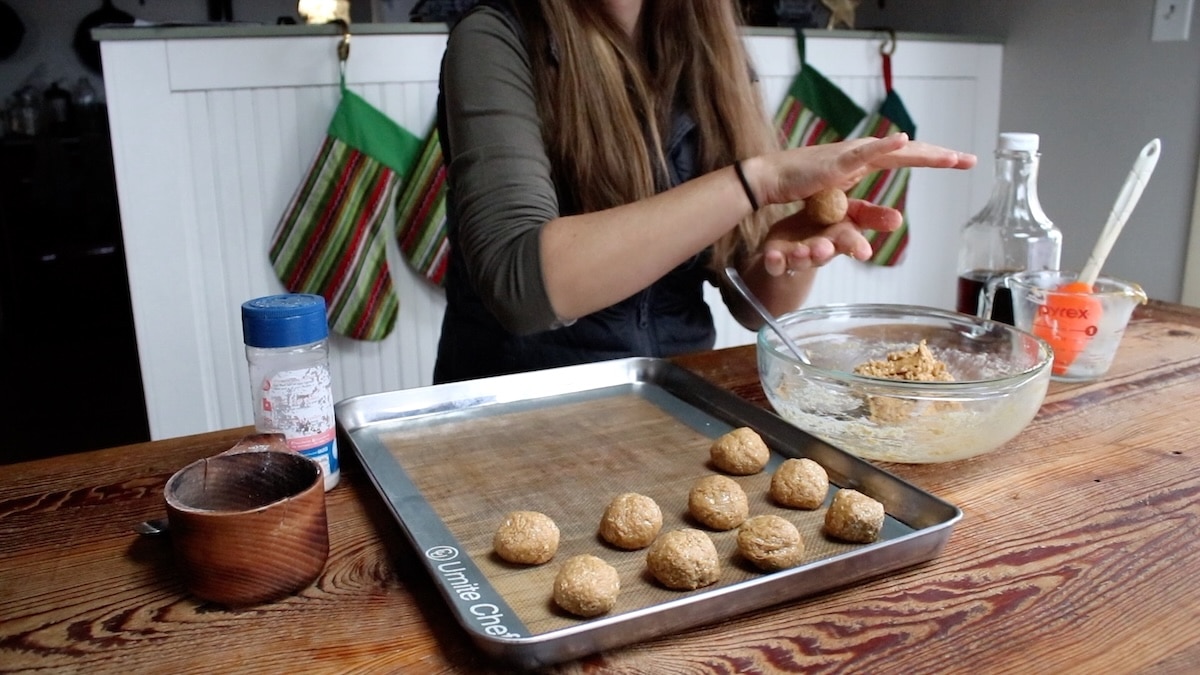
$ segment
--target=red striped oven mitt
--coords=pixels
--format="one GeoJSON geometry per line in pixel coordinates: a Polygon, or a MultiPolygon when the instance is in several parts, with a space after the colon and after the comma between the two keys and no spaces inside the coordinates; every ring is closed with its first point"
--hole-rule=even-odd
{"type": "Polygon", "coordinates": [[[395,216],[396,235],[400,250],[411,267],[436,287],[442,284],[447,267],[449,249],[446,220],[446,171],[441,150],[439,133],[435,124],[426,139],[419,158],[406,182],[396,205],[395,216]]]}
{"type": "MultiPolygon", "coordinates": [[[[888,266],[897,264],[902,258],[909,240],[909,223],[905,208],[907,191],[911,169],[907,167],[878,171],[868,175],[846,195],[897,209],[904,217],[902,227],[889,233],[868,230],[864,233],[872,245],[873,253],[868,262],[888,266]]],[[[915,138],[916,128],[899,96],[892,88],[891,52],[886,49],[880,49],[886,95],[878,110],[869,117],[862,132],[863,136],[882,137],[892,133],[905,132],[911,138],[915,138]]],[[[893,37],[890,46],[894,49],[895,42],[893,37]]]]}
{"type": "Polygon", "coordinates": [[[342,335],[361,340],[383,340],[394,327],[399,305],[386,261],[386,236],[381,225],[401,176],[408,172],[421,150],[421,140],[349,90],[342,82],[340,101],[323,142],[311,166],[276,227],[268,256],[278,277],[290,292],[321,294],[326,300],[330,329],[342,335]]]}
{"type": "MultiPolygon", "coordinates": [[[[879,137],[902,130],[914,137],[915,127],[898,95],[892,90],[890,51],[881,50],[887,96],[878,110],[869,116],[841,90],[806,62],[803,31],[797,28],[796,34],[801,66],[776,114],[775,124],[786,147],[797,147],[838,141],[857,133],[879,137]]],[[[910,168],[874,172],[847,192],[848,196],[896,208],[903,213],[910,168]]],[[[868,230],[863,233],[871,243],[873,252],[868,262],[879,265],[894,265],[900,261],[909,239],[908,219],[906,215],[902,227],[890,234],[868,230]]]]}

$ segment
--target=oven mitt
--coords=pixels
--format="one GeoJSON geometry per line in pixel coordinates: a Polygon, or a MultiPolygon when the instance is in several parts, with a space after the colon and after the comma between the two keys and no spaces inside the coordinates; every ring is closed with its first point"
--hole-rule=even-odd
{"type": "Polygon", "coordinates": [[[444,165],[437,126],[433,126],[426,139],[419,158],[405,184],[397,203],[395,214],[396,237],[401,251],[410,266],[436,287],[442,285],[448,261],[449,245],[447,237],[446,210],[446,169],[444,165]]]}
{"type": "Polygon", "coordinates": [[[275,230],[268,255],[277,275],[289,292],[321,294],[326,300],[330,329],[351,338],[376,341],[384,339],[395,325],[399,302],[390,277],[386,254],[386,237],[381,226],[400,178],[413,164],[421,150],[421,140],[344,86],[341,82],[341,98],[320,149],[275,230]]]}
{"type": "MultiPolygon", "coordinates": [[[[893,232],[887,233],[868,230],[864,232],[872,247],[872,255],[866,262],[883,266],[893,266],[901,261],[909,240],[909,224],[905,208],[906,196],[911,170],[908,166],[896,169],[876,171],[866,177],[846,193],[848,197],[857,198],[897,209],[904,217],[902,226],[893,232]]],[[[886,96],[878,110],[869,117],[862,132],[863,136],[883,137],[891,133],[904,132],[911,138],[915,138],[916,128],[899,96],[892,88],[891,53],[881,49],[886,96]]]]}
{"type": "Polygon", "coordinates": [[[800,60],[800,71],[794,78],[775,116],[775,124],[785,147],[792,148],[838,141],[850,135],[867,114],[840,89],[815,69],[805,62],[805,43],[802,28],[795,31],[800,60]]]}

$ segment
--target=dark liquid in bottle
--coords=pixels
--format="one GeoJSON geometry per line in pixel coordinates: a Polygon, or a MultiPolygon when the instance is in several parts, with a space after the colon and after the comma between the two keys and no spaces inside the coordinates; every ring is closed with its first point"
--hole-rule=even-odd
{"type": "MultiPolygon", "coordinates": [[[[1003,276],[1006,272],[984,270],[976,270],[963,274],[958,278],[956,311],[976,316],[983,305],[988,281],[996,277],[1003,276]]],[[[1012,325],[1014,321],[1011,290],[1001,285],[996,288],[990,319],[1012,325]]]]}

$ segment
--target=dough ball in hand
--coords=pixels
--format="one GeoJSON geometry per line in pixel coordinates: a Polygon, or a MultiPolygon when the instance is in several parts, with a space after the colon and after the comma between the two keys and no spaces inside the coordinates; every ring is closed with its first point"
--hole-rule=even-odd
{"type": "Polygon", "coordinates": [[[735,528],[742,524],[749,515],[749,504],[747,495],[740,485],[731,478],[721,475],[710,475],[697,480],[689,492],[688,507],[690,515],[703,525],[712,529],[723,531],[735,528]]]}
{"type": "Polygon", "coordinates": [[[782,463],[772,476],[768,495],[778,504],[787,507],[812,510],[821,506],[824,502],[828,492],[829,485],[828,474],[820,464],[808,458],[789,458],[782,463]]]}
{"type": "Polygon", "coordinates": [[[776,571],[796,566],[803,560],[805,547],[798,529],[789,521],[777,515],[760,515],[748,519],[738,528],[737,539],[739,553],[757,567],[765,571],[776,571]]]}
{"type": "Polygon", "coordinates": [[[757,432],[747,427],[734,429],[716,439],[710,447],[710,455],[713,465],[719,470],[732,475],[749,475],[758,473],[765,467],[770,457],[770,450],[757,432]]]}
{"type": "Polygon", "coordinates": [[[824,527],[827,534],[841,540],[854,543],[870,543],[877,539],[882,528],[885,516],[885,509],[879,501],[857,491],[848,489],[840,489],[835,495],[825,517],[824,527]]]}
{"type": "Polygon", "coordinates": [[[616,569],[603,560],[593,555],[582,554],[568,558],[556,575],[553,593],[553,601],[564,610],[578,616],[587,618],[596,616],[609,612],[615,606],[620,589],[619,575],[616,569]]]}
{"type": "Polygon", "coordinates": [[[647,566],[654,577],[666,587],[675,590],[692,590],[713,584],[720,578],[720,565],[715,545],[704,531],[688,528],[666,532],[652,544],[647,553],[647,566]]]}
{"type": "Polygon", "coordinates": [[[559,529],[550,517],[539,512],[529,511],[515,511],[507,514],[493,537],[493,549],[503,559],[512,563],[534,565],[544,563],[552,559],[557,550],[559,542],[559,529]]]}
{"type": "Polygon", "coordinates": [[[614,546],[626,550],[640,549],[650,545],[658,535],[663,525],[662,513],[656,502],[650,497],[635,493],[624,493],[615,497],[606,508],[600,523],[599,534],[606,541],[614,546]]]}
{"type": "Polygon", "coordinates": [[[845,192],[837,188],[828,188],[815,193],[804,200],[803,213],[814,223],[820,225],[831,225],[840,222],[846,218],[848,207],[848,199],[845,192]]]}

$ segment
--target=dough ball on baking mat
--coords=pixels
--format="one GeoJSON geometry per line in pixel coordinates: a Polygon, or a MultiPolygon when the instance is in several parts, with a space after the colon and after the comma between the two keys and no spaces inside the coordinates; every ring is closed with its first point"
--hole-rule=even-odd
{"type": "Polygon", "coordinates": [[[583,554],[569,557],[558,572],[554,581],[553,600],[560,607],[566,611],[578,616],[587,618],[596,616],[609,612],[615,606],[620,589],[619,574],[615,568],[603,560],[593,555],[583,554]]]}
{"type": "Polygon", "coordinates": [[[720,578],[720,566],[717,551],[713,542],[707,533],[696,529],[685,528],[668,532],[659,537],[649,548],[646,559],[649,571],[662,585],[675,590],[692,590],[713,584],[720,578]]]}
{"type": "Polygon", "coordinates": [[[770,450],[757,432],[747,427],[739,427],[717,438],[710,447],[710,454],[713,465],[719,470],[732,475],[750,475],[760,472],[766,465],[770,457],[770,450]]]}
{"type": "Polygon", "coordinates": [[[559,529],[552,519],[543,513],[532,511],[514,511],[507,514],[493,537],[493,549],[503,560],[513,563],[533,565],[544,563],[552,559],[557,550],[559,542],[559,529]]]}
{"type": "Polygon", "coordinates": [[[768,495],[778,504],[787,507],[812,510],[822,506],[828,493],[829,483],[827,471],[818,463],[808,458],[789,458],[782,463],[772,476],[768,495]]]}
{"type": "Polygon", "coordinates": [[[634,550],[644,548],[652,543],[659,533],[663,524],[661,509],[653,499],[647,496],[635,493],[624,493],[616,496],[606,507],[599,526],[599,534],[606,541],[614,546],[626,550],[634,550]]]}
{"type": "Polygon", "coordinates": [[[738,527],[749,515],[749,502],[746,493],[736,481],[724,475],[710,475],[697,480],[689,491],[688,508],[690,515],[703,525],[715,530],[725,531],[738,527]]]}
{"type": "Polygon", "coordinates": [[[741,555],[757,567],[765,571],[776,571],[796,566],[803,560],[805,548],[801,535],[796,527],[789,521],[779,516],[769,514],[756,516],[748,519],[739,527],[737,535],[738,550],[741,555]]]}
{"type": "Polygon", "coordinates": [[[880,502],[860,492],[849,489],[840,489],[835,495],[825,517],[824,528],[827,534],[841,540],[854,543],[869,543],[876,540],[882,528],[885,516],[885,509],[880,502]]]}

